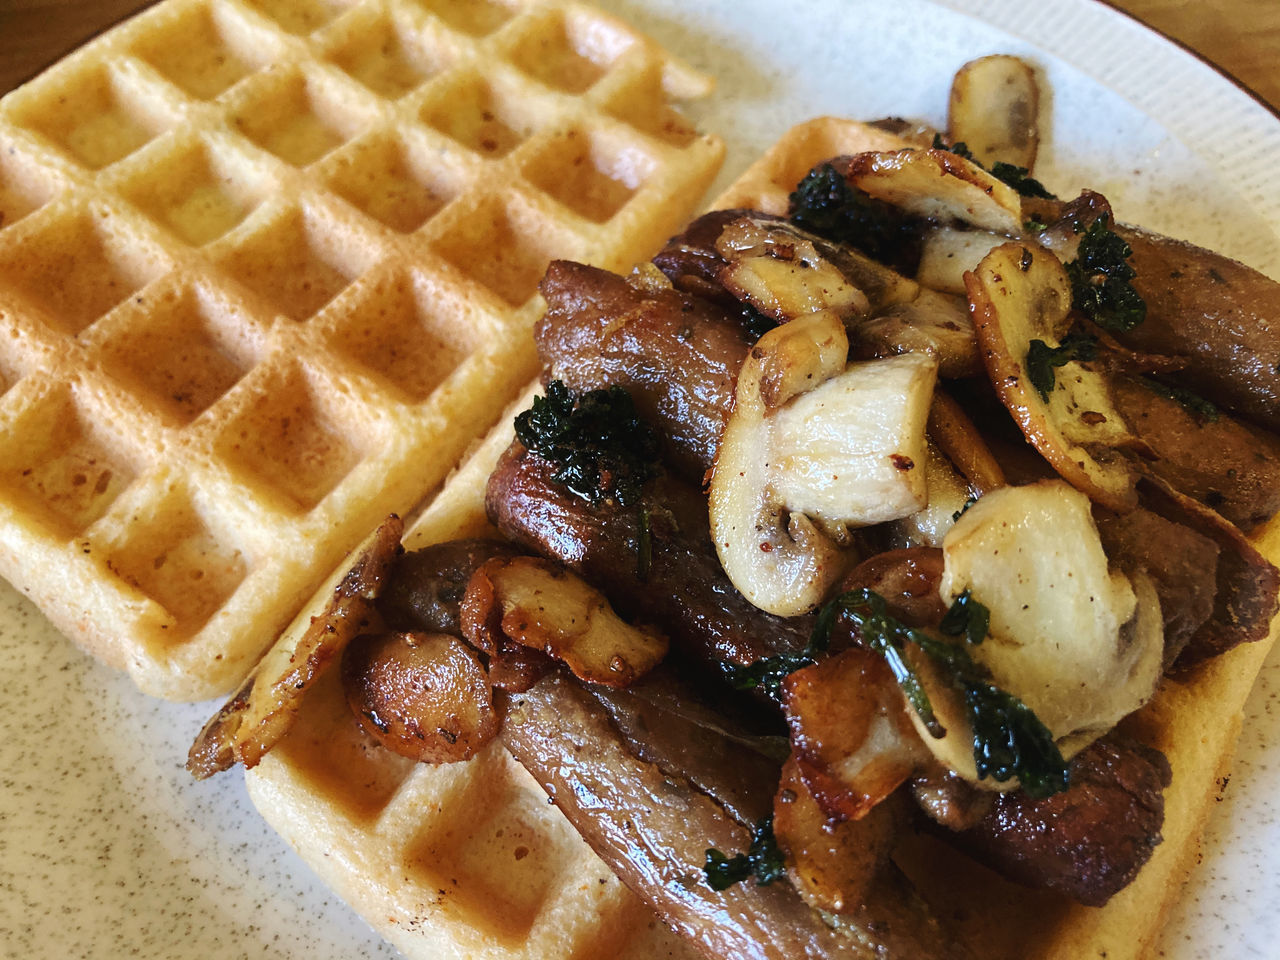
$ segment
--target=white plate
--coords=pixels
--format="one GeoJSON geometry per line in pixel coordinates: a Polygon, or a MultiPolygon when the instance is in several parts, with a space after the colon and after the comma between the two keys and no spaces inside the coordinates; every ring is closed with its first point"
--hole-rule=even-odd
{"type": "MultiPolygon", "coordinates": [[[[1086,184],[1107,192],[1122,218],[1215,247],[1280,277],[1280,190],[1269,163],[1280,153],[1280,121],[1203,63],[1121,15],[1090,0],[821,0],[780,4],[773,0],[600,0],[721,81],[716,98],[695,110],[701,126],[724,133],[731,147],[722,185],[794,122],[823,112],[863,118],[894,113],[942,122],[950,75],[967,58],[1002,50],[1026,55],[1043,69],[1051,87],[1049,136],[1039,175],[1061,194],[1086,184]]],[[[123,679],[81,656],[13,591],[0,582],[0,660],[8,669],[0,704],[0,956],[180,958],[211,960],[267,956],[305,960],[396,956],[318,882],[252,810],[238,774],[197,785],[181,769],[187,745],[213,708],[147,702],[123,679]]],[[[1280,790],[1280,766],[1264,752],[1268,741],[1280,740],[1280,713],[1274,710],[1280,667],[1274,655],[1249,706],[1235,774],[1210,826],[1203,860],[1168,929],[1160,956],[1173,959],[1275,956],[1280,917],[1280,830],[1269,803],[1280,790]]]]}

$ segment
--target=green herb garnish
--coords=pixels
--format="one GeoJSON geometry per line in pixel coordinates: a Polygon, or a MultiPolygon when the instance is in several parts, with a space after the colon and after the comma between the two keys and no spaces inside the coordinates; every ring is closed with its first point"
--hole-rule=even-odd
{"type": "Polygon", "coordinates": [[[955,600],[940,623],[940,630],[945,634],[951,636],[964,636],[967,642],[975,645],[980,644],[988,633],[990,617],[988,608],[973,598],[970,590],[966,588],[955,600]]]}
{"type": "MultiPolygon", "coordinates": [[[[1039,181],[1029,176],[1029,169],[1002,161],[995,161],[988,171],[994,177],[1012,188],[1021,195],[1049,199],[1057,199],[1039,181]]],[[[934,134],[932,149],[948,151],[973,163],[982,169],[988,169],[976,158],[965,142],[957,142],[948,147],[939,134],[934,134]]]]}
{"type": "Polygon", "coordinates": [[[1109,229],[1109,216],[1103,215],[1092,222],[1080,239],[1076,260],[1065,265],[1071,283],[1074,306],[1105,330],[1125,333],[1144,321],[1146,314],[1146,303],[1130,282],[1137,274],[1128,261],[1133,249],[1121,237],[1109,229]]]}
{"type": "MultiPolygon", "coordinates": [[[[936,717],[926,691],[903,653],[907,643],[913,644],[943,668],[949,681],[961,691],[973,732],[973,755],[979,780],[989,776],[1001,783],[1017,776],[1029,796],[1042,797],[1067,789],[1069,772],[1049,730],[1021,700],[993,685],[982,667],[973,660],[964,644],[951,643],[907,626],[890,615],[884,598],[865,588],[844,593],[823,607],[804,651],[799,655],[785,655],[760,661],[745,669],[752,670],[771,663],[767,676],[780,672],[777,683],[791,670],[815,663],[816,655],[828,649],[830,632],[839,617],[847,617],[857,626],[860,643],[882,655],[928,733],[939,739],[947,733],[936,717]]],[[[979,644],[985,634],[989,613],[966,593],[954,603],[944,619],[959,625],[969,644],[979,644]]]]}
{"type": "Polygon", "coordinates": [[[1189,411],[1197,415],[1207,422],[1217,422],[1220,415],[1218,408],[1213,402],[1187,389],[1170,385],[1148,377],[1136,378],[1147,388],[1160,395],[1177,402],[1189,411]]]}
{"type": "Polygon", "coordinates": [[[1043,340],[1035,339],[1030,341],[1025,364],[1028,379],[1035,388],[1043,401],[1047,403],[1056,383],[1054,369],[1073,361],[1090,361],[1096,356],[1097,338],[1085,335],[1071,334],[1064,338],[1058,347],[1049,347],[1043,340]]]}
{"type": "Polygon", "coordinates": [[[768,885],[782,878],[785,872],[784,858],[773,833],[773,818],[770,814],[757,823],[753,830],[751,843],[746,853],[727,857],[717,849],[708,849],[703,869],[708,885],[717,891],[722,891],[753,876],[758,885],[768,885]]]}
{"type": "Polygon", "coordinates": [[[803,179],[789,198],[788,218],[796,225],[826,239],[851,246],[873,258],[913,274],[919,257],[918,240],[912,227],[914,221],[896,208],[852,187],[831,163],[823,163],[812,169],[803,179]]]}
{"type": "Polygon", "coordinates": [[[596,506],[610,499],[626,507],[637,502],[644,482],[658,474],[658,438],[653,428],[637,417],[631,395],[620,385],[575,395],[559,380],[548,383],[546,397],[535,397],[531,408],[515,418],[515,433],[522,444],[557,466],[551,478],[596,506]]]}

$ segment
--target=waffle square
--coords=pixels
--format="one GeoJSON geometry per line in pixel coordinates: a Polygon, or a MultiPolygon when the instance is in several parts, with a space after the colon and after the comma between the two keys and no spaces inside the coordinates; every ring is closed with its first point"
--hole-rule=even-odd
{"type": "MultiPolygon", "coordinates": [[[[539,957],[698,956],[697,952],[662,929],[624,889],[605,895],[616,881],[521,767],[496,743],[471,763],[446,766],[417,765],[382,748],[360,731],[333,676],[310,691],[292,731],[246,777],[249,794],[264,817],[335,891],[411,960],[457,956],[504,960],[539,957]],[[507,880],[531,850],[541,868],[516,899],[505,892],[507,880]]],[[[1152,703],[1125,721],[1125,729],[1167,754],[1175,774],[1165,793],[1164,841],[1135,880],[1104,908],[1086,907],[1005,882],[937,839],[921,836],[897,851],[898,862],[965,943],[981,944],[985,955],[1003,960],[1072,960],[1094,956],[1133,960],[1150,956],[1170,908],[1195,862],[1203,826],[1228,772],[1245,699],[1280,627],[1274,624],[1270,638],[1223,654],[1188,678],[1166,678],[1152,703]]],[[[791,187],[815,164],[836,155],[900,147],[896,137],[863,125],[825,117],[793,128],[715,201],[713,208],[748,207],[783,215],[791,187]]],[[[528,406],[532,390],[509,410],[404,535],[409,550],[451,538],[496,535],[485,519],[483,500],[486,479],[512,438],[512,416],[528,406]]],[[[290,647],[330,596],[323,590],[278,642],[290,647]]],[[[1279,520],[1260,533],[1256,545],[1273,562],[1280,558],[1279,520]]]]}
{"type": "Polygon", "coordinates": [[[333,566],[386,512],[407,512],[428,496],[534,371],[530,326],[541,310],[535,286],[550,258],[569,257],[622,268],[677,230],[715,175],[724,151],[718,139],[697,135],[672,102],[706,94],[711,83],[620,22],[577,3],[538,0],[163,0],[0,101],[0,574],[29,595],[64,633],[159,697],[196,700],[224,692],[243,676],[333,566]]]}

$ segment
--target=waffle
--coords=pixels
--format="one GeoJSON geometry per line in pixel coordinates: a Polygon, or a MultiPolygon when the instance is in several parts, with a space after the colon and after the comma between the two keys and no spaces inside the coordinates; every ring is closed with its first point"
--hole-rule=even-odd
{"type": "Polygon", "coordinates": [[[541,310],[536,284],[551,257],[571,257],[618,268],[633,261],[680,227],[720,166],[723,145],[693,131],[671,102],[708,93],[711,83],[617,20],[577,4],[528,0],[168,0],[105,35],[0,101],[0,574],[32,598],[62,631],[153,695],[196,700],[223,693],[241,678],[325,576],[383,515],[408,510],[428,496],[535,369],[530,326],[541,310]]]}
{"type": "MultiPolygon", "coordinates": [[[[472,957],[500,960],[540,957],[694,956],[689,947],[667,934],[594,856],[527,774],[497,745],[470,763],[438,767],[414,764],[379,747],[360,732],[332,675],[310,693],[293,731],[247,776],[248,792],[260,811],[327,883],[409,958],[472,957]]],[[[1006,883],[939,842],[918,838],[900,851],[901,864],[962,938],[998,960],[1078,960],[1082,957],[1135,958],[1149,956],[1167,912],[1194,863],[1203,824],[1223,784],[1245,699],[1275,635],[1268,641],[1241,647],[1207,664],[1184,682],[1166,679],[1156,700],[1125,726],[1165,752],[1174,770],[1173,785],[1166,792],[1165,840],[1135,881],[1100,910],[1006,883]]],[[[845,121],[818,120],[793,129],[718,199],[716,207],[746,206],[784,213],[787,191],[814,163],[833,155],[897,146],[892,135],[845,121]]],[[[492,534],[482,511],[485,479],[511,438],[511,412],[528,406],[527,399],[514,405],[404,536],[409,548],[461,536],[492,534]]],[[[328,599],[322,592],[279,642],[291,643],[328,599]]],[[[1273,561],[1280,557],[1279,520],[1259,537],[1260,548],[1273,561]]]]}

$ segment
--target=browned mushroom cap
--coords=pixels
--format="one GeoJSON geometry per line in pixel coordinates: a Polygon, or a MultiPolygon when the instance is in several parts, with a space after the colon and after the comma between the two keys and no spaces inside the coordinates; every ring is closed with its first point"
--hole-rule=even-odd
{"type": "Polygon", "coordinates": [[[1119,511],[1136,505],[1136,470],[1121,450],[1134,447],[1137,441],[1113,405],[1103,374],[1078,359],[1042,364],[1041,374],[1053,378],[1050,387],[1042,393],[1043,381],[1036,385],[1032,351],[1058,351],[1070,326],[1071,287],[1063,266],[1050,252],[1011,243],[994,249],[965,280],[982,357],[997,394],[1027,438],[1063,478],[1097,502],[1119,511]]]}
{"type": "Polygon", "coordinates": [[[364,634],[349,644],[341,660],[344,695],[363,728],[387,749],[420,762],[438,764],[467,760],[495,737],[500,725],[488,676],[476,653],[462,641],[445,634],[413,633],[364,634]]]}
{"type": "Polygon", "coordinates": [[[322,616],[296,621],[269,652],[231,698],[205,726],[190,749],[186,768],[199,780],[233,766],[238,760],[250,769],[289,731],[308,689],[341,652],[348,641],[358,633],[369,629],[376,617],[372,602],[382,589],[399,548],[404,524],[393,514],[352,554],[358,558],[334,586],[332,596],[322,616]]]}

